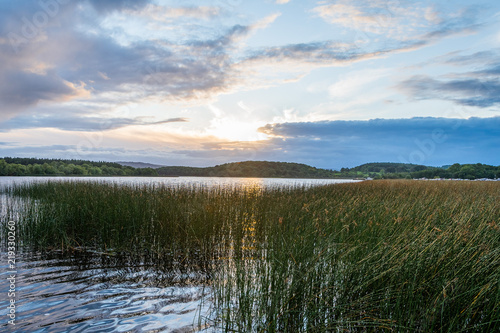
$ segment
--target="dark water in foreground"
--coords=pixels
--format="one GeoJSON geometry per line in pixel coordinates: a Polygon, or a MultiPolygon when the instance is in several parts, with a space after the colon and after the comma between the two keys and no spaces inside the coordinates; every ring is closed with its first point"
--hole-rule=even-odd
{"type": "Polygon", "coordinates": [[[198,316],[208,313],[210,303],[202,301],[203,295],[208,293],[208,289],[199,283],[196,276],[180,278],[177,283],[161,275],[156,269],[133,264],[128,264],[98,255],[92,256],[74,256],[70,257],[54,254],[49,257],[25,254],[18,257],[16,280],[16,326],[7,325],[7,308],[10,301],[5,297],[8,289],[8,265],[1,265],[0,282],[0,289],[3,294],[0,303],[0,313],[3,329],[14,332],[143,332],[166,331],[191,332],[196,325],[198,316]]]}
{"type": "MultiPolygon", "coordinates": [[[[86,253],[69,254],[53,253],[46,255],[31,253],[16,253],[15,298],[8,297],[10,270],[5,250],[1,253],[0,270],[0,331],[15,332],[189,332],[196,331],[200,320],[210,315],[210,292],[207,275],[202,272],[190,271],[176,271],[161,265],[144,264],[140,261],[121,258],[112,254],[86,253]],[[16,311],[15,326],[8,324],[9,303],[10,299],[15,299],[16,311]]],[[[74,180],[95,180],[125,184],[162,184],[174,186],[184,185],[209,187],[214,186],[310,186],[351,181],[347,180],[271,179],[180,177],[174,178],[124,177],[100,178],[70,178],[74,180]]],[[[0,177],[0,187],[11,184],[32,181],[45,181],[49,179],[44,177],[0,177]]],[[[1,196],[0,206],[0,214],[4,219],[6,196],[1,196]]],[[[208,324],[201,330],[210,332],[215,330],[208,324]]],[[[64,180],[69,178],[63,177],[53,177],[50,179],[64,180]]]]}

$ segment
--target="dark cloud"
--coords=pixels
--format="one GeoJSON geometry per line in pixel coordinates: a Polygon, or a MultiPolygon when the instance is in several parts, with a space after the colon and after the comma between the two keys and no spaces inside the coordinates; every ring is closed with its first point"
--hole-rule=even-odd
{"type": "Polygon", "coordinates": [[[444,64],[458,66],[467,68],[467,71],[458,71],[434,77],[427,75],[416,75],[400,82],[396,87],[404,92],[413,98],[422,100],[431,99],[438,99],[451,101],[459,105],[470,106],[485,108],[496,106],[500,104],[500,63],[498,60],[500,56],[500,50],[496,49],[478,52],[464,55],[456,52],[435,58],[427,64],[434,63],[444,64]]]}
{"type": "Polygon", "coordinates": [[[154,125],[167,123],[178,122],[188,122],[190,121],[186,118],[178,117],[180,118],[172,118],[165,120],[153,122],[146,122],[139,125],[154,125]]]}
{"type": "Polygon", "coordinates": [[[464,55],[454,55],[445,59],[444,63],[456,65],[460,65],[479,64],[483,65],[489,63],[494,62],[498,60],[498,53],[493,50],[484,51],[476,52],[472,54],[464,55]]]}
{"type": "Polygon", "coordinates": [[[117,10],[122,10],[126,9],[135,10],[143,8],[146,4],[151,3],[151,0],[88,0],[92,5],[98,12],[107,13],[117,10]]]}
{"type": "Polygon", "coordinates": [[[15,117],[0,124],[0,132],[5,132],[16,129],[45,128],[55,128],[67,131],[105,131],[135,125],[145,126],[150,125],[155,125],[178,122],[188,122],[187,118],[172,118],[159,121],[146,121],[143,117],[131,118],[113,118],[91,117],[86,117],[82,115],[72,115],[68,114],[56,115],[52,114],[46,115],[40,115],[36,115],[15,117]]]}
{"type": "Polygon", "coordinates": [[[253,51],[253,54],[247,59],[248,61],[261,60],[283,61],[292,60],[296,60],[310,62],[341,61],[355,60],[361,56],[353,51],[347,51],[345,45],[341,43],[337,43],[329,41],[322,41],[324,42],[301,43],[269,48],[253,51]]]}
{"type": "MultiPolygon", "coordinates": [[[[484,69],[480,70],[470,73],[471,77],[472,75],[489,78],[494,78],[498,80],[499,77],[500,79],[500,63],[498,62],[497,62],[484,69]]],[[[495,58],[496,61],[499,58],[495,58]]]]}
{"type": "Polygon", "coordinates": [[[216,39],[208,40],[198,40],[190,41],[186,44],[198,48],[206,48],[213,52],[221,51],[225,47],[232,44],[236,40],[241,37],[247,35],[251,29],[249,26],[235,25],[223,34],[216,39]]]}
{"type": "Polygon", "coordinates": [[[76,88],[56,75],[55,73],[51,72],[43,75],[34,73],[30,73],[19,71],[7,71],[3,73],[3,77],[0,81],[0,105],[5,109],[14,109],[23,108],[34,105],[39,101],[43,100],[48,101],[55,101],[79,94],[76,88]]]}
{"type": "MultiPolygon", "coordinates": [[[[437,80],[427,76],[414,76],[400,83],[397,88],[399,88],[414,98],[419,99],[441,99],[451,101],[461,105],[478,107],[483,108],[491,107],[500,104],[500,77],[489,79],[472,78],[479,73],[475,73],[470,73],[471,78],[467,79],[443,80],[437,80]]],[[[499,76],[495,73],[499,68],[492,68],[492,70],[482,71],[481,74],[488,75],[499,76]]]]}
{"type": "Polygon", "coordinates": [[[431,165],[441,165],[453,163],[475,163],[480,162],[498,165],[500,153],[500,117],[486,118],[452,119],[446,118],[377,119],[366,121],[332,121],[300,123],[269,124],[259,130],[274,137],[266,148],[267,151],[272,151],[277,159],[285,158],[289,160],[302,161],[313,160],[316,166],[331,167],[353,166],[369,162],[407,162],[431,165]]]}

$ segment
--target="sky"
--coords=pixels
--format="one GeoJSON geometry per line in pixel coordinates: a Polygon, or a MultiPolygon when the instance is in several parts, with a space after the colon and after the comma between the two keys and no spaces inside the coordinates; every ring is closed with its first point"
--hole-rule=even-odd
{"type": "Polygon", "coordinates": [[[78,159],[105,161],[138,161],[166,165],[209,166],[230,162],[253,160],[296,162],[329,169],[338,169],[373,162],[399,162],[438,166],[456,163],[500,164],[500,2],[492,0],[467,1],[347,0],[217,0],[209,1],[171,0],[0,0],[0,156],[78,159]]]}

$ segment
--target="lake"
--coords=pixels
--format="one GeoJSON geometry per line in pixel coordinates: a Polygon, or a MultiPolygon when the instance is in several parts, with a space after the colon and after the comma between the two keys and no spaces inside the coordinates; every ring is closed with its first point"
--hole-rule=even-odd
{"type": "MultiPolygon", "coordinates": [[[[4,248],[2,255],[0,278],[0,327],[4,330],[15,332],[186,332],[194,331],[198,319],[208,314],[211,304],[205,295],[209,293],[204,273],[169,271],[169,268],[116,256],[111,253],[97,253],[88,251],[69,255],[56,251],[44,254],[19,251],[16,257],[16,326],[7,324],[9,299],[5,296],[9,289],[10,270],[7,263],[7,254],[4,248]]],[[[256,186],[264,188],[297,186],[304,187],[351,182],[355,180],[320,179],[222,178],[197,177],[0,177],[0,188],[16,183],[55,181],[96,181],[122,184],[203,187],[221,187],[256,186]]],[[[2,215],[4,220],[6,197],[3,194],[0,202],[2,215]]]]}
{"type": "Polygon", "coordinates": [[[345,179],[300,179],[278,178],[251,178],[229,177],[0,177],[0,187],[15,183],[54,181],[95,181],[122,184],[150,185],[185,186],[217,187],[218,186],[254,186],[267,187],[300,186],[313,186],[353,182],[359,182],[359,180],[345,179]]]}

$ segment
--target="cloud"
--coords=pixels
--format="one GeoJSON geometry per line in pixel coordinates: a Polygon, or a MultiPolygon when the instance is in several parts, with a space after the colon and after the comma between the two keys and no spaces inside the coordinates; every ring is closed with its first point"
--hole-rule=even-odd
{"type": "Polygon", "coordinates": [[[209,19],[216,17],[222,14],[221,8],[217,7],[204,6],[196,7],[193,6],[189,7],[166,7],[158,5],[153,4],[149,4],[143,8],[140,12],[134,14],[142,16],[150,20],[165,21],[169,21],[174,18],[184,18],[209,19]]]}
{"type": "Polygon", "coordinates": [[[106,99],[111,103],[134,97],[137,101],[154,98],[160,101],[179,101],[197,103],[210,100],[219,95],[241,89],[252,89],[298,80],[313,69],[322,66],[337,66],[407,50],[424,45],[422,41],[408,41],[392,45],[384,45],[368,50],[355,43],[329,40],[258,48],[247,48],[242,42],[257,30],[266,28],[281,15],[276,13],[249,24],[217,25],[203,27],[203,34],[192,34],[201,26],[193,24],[192,18],[209,20],[220,16],[223,9],[213,6],[203,6],[165,7],[145,1],[80,1],[78,5],[59,5],[52,16],[39,2],[30,1],[0,5],[8,15],[0,14],[5,19],[0,25],[3,32],[14,32],[23,38],[13,46],[7,38],[0,42],[0,76],[5,79],[0,79],[0,95],[3,101],[3,112],[11,116],[42,103],[51,103],[85,98],[106,99]],[[119,10],[122,20],[139,16],[170,20],[168,26],[191,32],[187,39],[163,38],[129,39],[118,27],[110,28],[106,26],[110,21],[95,16],[90,8],[95,9],[101,16],[112,17],[119,10]],[[24,38],[22,32],[26,17],[28,21],[41,12],[48,20],[41,24],[33,38],[24,38]]]}
{"type": "Polygon", "coordinates": [[[353,71],[343,77],[334,84],[328,87],[328,91],[330,96],[337,99],[346,99],[351,101],[358,99],[360,95],[363,95],[365,100],[367,89],[372,83],[390,75],[391,71],[384,69],[375,69],[373,70],[365,70],[357,72],[353,71]]]}
{"type": "Polygon", "coordinates": [[[428,118],[394,119],[376,119],[365,121],[328,121],[268,124],[260,129],[270,139],[252,142],[223,142],[203,138],[195,145],[190,144],[188,149],[182,148],[184,144],[171,142],[157,143],[150,146],[156,148],[138,149],[132,145],[124,145],[110,139],[103,139],[106,143],[90,149],[75,144],[61,145],[34,145],[5,142],[0,147],[0,156],[33,156],[57,158],[78,158],[100,160],[139,160],[158,164],[204,166],[244,160],[272,160],[304,163],[318,167],[336,169],[354,166],[370,162],[400,162],[439,166],[455,163],[482,163],[499,165],[500,148],[500,117],[459,119],[428,118]]]}
{"type": "Polygon", "coordinates": [[[245,87],[267,87],[280,84],[298,81],[313,70],[322,67],[334,67],[345,66],[357,62],[385,57],[391,54],[410,51],[425,46],[425,42],[419,41],[402,42],[395,45],[380,45],[380,48],[370,47],[374,50],[365,50],[355,43],[351,43],[335,41],[321,41],[317,42],[300,43],[256,49],[250,52],[248,56],[232,67],[239,73],[245,73],[248,82],[245,87]]]}
{"type": "Polygon", "coordinates": [[[20,71],[11,71],[7,70],[2,73],[3,77],[0,83],[0,104],[3,110],[9,110],[29,107],[36,104],[41,100],[50,101],[61,101],[79,96],[80,97],[88,95],[83,86],[78,87],[71,83],[62,79],[52,72],[44,75],[20,71]]]}
{"type": "Polygon", "coordinates": [[[0,145],[0,156],[31,157],[35,156],[39,158],[44,158],[79,159],[99,161],[145,161],[165,165],[185,165],[208,166],[213,166],[213,163],[203,158],[189,157],[185,155],[169,151],[162,151],[155,149],[135,149],[112,146],[108,147],[96,147],[90,150],[75,144],[61,145],[23,145],[13,142],[6,142],[5,145],[0,145]]]}
{"type": "MultiPolygon", "coordinates": [[[[57,103],[67,108],[68,116],[77,109],[86,108],[88,119],[82,120],[82,128],[96,128],[91,118],[131,100],[140,103],[144,101],[195,104],[211,102],[219,96],[239,90],[250,90],[299,80],[315,68],[346,65],[356,61],[378,58],[396,52],[403,52],[427,45],[429,40],[418,39],[412,40],[391,39],[388,43],[365,43],[354,40],[329,40],[262,47],[247,46],[245,40],[259,29],[267,29],[281,14],[276,13],[248,22],[241,22],[233,17],[228,18],[228,9],[219,3],[215,6],[163,6],[144,0],[99,1],[91,0],[70,2],[47,9],[46,2],[27,0],[0,3],[0,88],[0,102],[4,119],[12,118],[21,113],[52,106],[57,103]],[[148,17],[162,22],[160,34],[156,29],[148,30],[148,17]],[[9,32],[21,37],[14,43],[8,38],[9,32]],[[36,26],[32,37],[24,34],[31,26],[36,26]],[[96,111],[97,103],[101,109],[96,111]]],[[[420,35],[434,31],[438,39],[447,31],[461,31],[475,22],[465,20],[466,14],[457,15],[456,25],[444,20],[433,30],[426,27],[417,29],[420,35]]],[[[425,22],[438,22],[439,13],[425,7],[425,11],[418,12],[425,22]]],[[[404,20],[411,6],[392,10],[396,22],[404,20]]],[[[382,5],[382,1],[375,1],[369,6],[376,16],[382,5]]],[[[359,21],[370,21],[364,11],[355,17],[359,21]]],[[[116,118],[116,124],[127,126],[124,120],[116,118]]],[[[321,13],[328,16],[332,9],[325,8],[321,13]]],[[[344,12],[363,9],[343,7],[344,12]]],[[[57,126],[70,127],[51,118],[57,126]]],[[[389,21],[387,28],[393,29],[395,22],[389,21]]],[[[338,3],[344,6],[355,6],[344,1],[338,3]]],[[[48,119],[39,125],[48,125],[48,119]]]]}
{"type": "Polygon", "coordinates": [[[290,0],[276,0],[276,3],[279,4],[286,4],[290,2],[290,0]]]}
{"type": "Polygon", "coordinates": [[[126,10],[124,9],[133,10],[137,10],[142,8],[152,1],[150,0],[108,0],[104,1],[100,0],[87,0],[98,12],[103,13],[109,13],[115,11],[126,10]]]}
{"type": "Polygon", "coordinates": [[[339,43],[330,41],[325,41],[321,42],[316,42],[293,44],[283,46],[271,47],[255,51],[246,61],[253,61],[263,59],[274,61],[282,61],[293,60],[313,63],[338,61],[338,62],[355,60],[360,57],[360,55],[352,52],[347,52],[346,48],[350,46],[343,43],[339,43]]]}
{"type": "Polygon", "coordinates": [[[194,99],[205,98],[225,89],[230,83],[230,63],[226,50],[239,36],[247,33],[248,27],[235,26],[217,39],[193,41],[188,44],[166,44],[162,41],[145,41],[124,46],[108,36],[72,30],[59,30],[51,32],[48,37],[42,40],[31,40],[19,45],[18,53],[13,52],[9,44],[0,45],[0,98],[2,102],[2,113],[11,115],[36,105],[40,102],[57,102],[90,96],[94,98],[112,93],[127,95],[133,92],[138,99],[150,96],[157,96],[163,99],[194,99]],[[45,69],[39,66],[44,63],[45,69]]]}
{"type": "Polygon", "coordinates": [[[270,15],[258,21],[254,24],[253,23],[250,27],[251,30],[265,29],[266,28],[272,23],[280,16],[281,16],[281,13],[276,13],[271,15],[270,15]]]}
{"type": "MultiPolygon", "coordinates": [[[[477,16],[477,10],[473,8],[451,13],[440,11],[434,7],[403,1],[345,1],[325,2],[314,8],[313,12],[329,23],[342,26],[351,32],[344,31],[339,35],[341,39],[273,46],[250,51],[248,57],[239,64],[243,66],[262,67],[271,62],[273,66],[282,65],[284,70],[288,72],[299,71],[309,71],[314,68],[325,66],[342,66],[354,62],[383,57],[393,53],[413,51],[431,44],[442,38],[461,33],[469,33],[478,27],[477,16]]],[[[276,71],[281,70],[277,66],[276,71]]]]}
{"type": "Polygon", "coordinates": [[[48,114],[44,115],[36,114],[28,116],[20,116],[0,123],[0,132],[6,132],[21,129],[44,128],[54,128],[66,131],[83,131],[87,132],[102,131],[106,131],[121,128],[128,126],[140,126],[159,125],[168,123],[183,122],[188,122],[189,120],[185,118],[171,118],[159,121],[147,121],[144,117],[128,118],[113,118],[91,117],[82,115],[54,114],[48,114]]]}
{"type": "Polygon", "coordinates": [[[313,161],[316,166],[337,168],[345,166],[353,166],[369,162],[406,162],[430,165],[443,165],[457,162],[462,163],[475,163],[480,162],[499,165],[500,135],[498,131],[500,124],[500,117],[486,118],[452,119],[448,118],[377,119],[366,121],[331,121],[300,123],[269,124],[261,128],[261,132],[273,137],[266,148],[266,152],[273,152],[276,159],[282,159],[300,161],[313,161]]]}
{"type": "Polygon", "coordinates": [[[18,36],[14,43],[8,38],[0,37],[0,97],[3,115],[10,117],[42,103],[69,102],[88,98],[93,101],[99,100],[119,104],[124,100],[133,98],[137,102],[148,99],[173,102],[194,103],[210,100],[222,93],[229,92],[244,84],[244,77],[235,64],[238,60],[234,58],[240,43],[254,31],[265,28],[278,17],[278,13],[270,15],[247,25],[234,24],[229,26],[218,24],[214,26],[206,25],[209,31],[184,38],[182,33],[176,34],[182,38],[142,38],[135,40],[128,36],[123,40],[119,29],[109,30],[108,21],[94,16],[92,7],[106,17],[129,18],[155,12],[172,20],[170,25],[180,30],[189,29],[192,33],[201,26],[194,23],[193,18],[213,18],[223,11],[218,7],[165,7],[151,4],[147,1],[81,1],[79,5],[50,7],[54,15],[49,15],[45,7],[34,1],[0,4],[0,19],[0,30],[18,36]],[[33,37],[27,38],[23,32],[26,25],[36,25],[30,18],[39,14],[47,19],[37,27],[33,37]],[[121,11],[120,16],[110,15],[116,11],[121,11]]]}
{"type": "Polygon", "coordinates": [[[71,158],[72,156],[67,154],[76,149],[76,145],[21,145],[17,143],[12,142],[8,142],[4,147],[0,147],[0,156],[31,157],[36,156],[42,158],[71,158]]]}
{"type": "Polygon", "coordinates": [[[466,27],[473,25],[476,13],[472,6],[467,10],[462,10],[458,12],[450,12],[448,7],[440,10],[434,5],[429,5],[424,2],[368,0],[341,0],[339,1],[327,1],[314,8],[313,12],[328,23],[369,34],[382,35],[387,39],[407,41],[413,39],[423,39],[443,36],[462,31],[466,27]]]}
{"type": "Polygon", "coordinates": [[[210,141],[206,140],[197,148],[172,150],[172,154],[189,165],[207,165],[246,160],[265,160],[297,162],[329,169],[339,169],[343,167],[351,167],[370,162],[390,162],[409,163],[440,166],[455,163],[483,163],[500,165],[500,135],[498,131],[500,124],[500,117],[459,119],[453,118],[429,118],[391,119],[376,119],[364,121],[324,121],[268,124],[259,130],[269,136],[268,140],[249,142],[234,141],[230,142],[210,141]]]}
{"type": "Polygon", "coordinates": [[[400,83],[398,87],[416,99],[439,99],[451,101],[461,105],[485,108],[500,104],[500,83],[496,80],[462,79],[464,80],[438,80],[425,76],[415,76],[400,83]]]}
{"type": "Polygon", "coordinates": [[[327,22],[333,24],[339,25],[353,29],[380,34],[388,31],[398,24],[398,19],[393,11],[387,5],[383,5],[377,2],[370,1],[370,3],[363,1],[359,1],[355,3],[351,1],[342,1],[320,5],[312,10],[327,22]]]}
{"type": "Polygon", "coordinates": [[[396,87],[411,97],[418,100],[422,100],[437,99],[450,101],[460,105],[487,108],[500,105],[500,65],[498,52],[492,50],[488,51],[477,52],[469,55],[451,54],[434,60],[434,62],[462,67],[465,66],[469,70],[456,72],[434,77],[427,75],[416,75],[408,78],[400,82],[396,87]],[[471,72],[470,68],[475,68],[471,72]]]}

